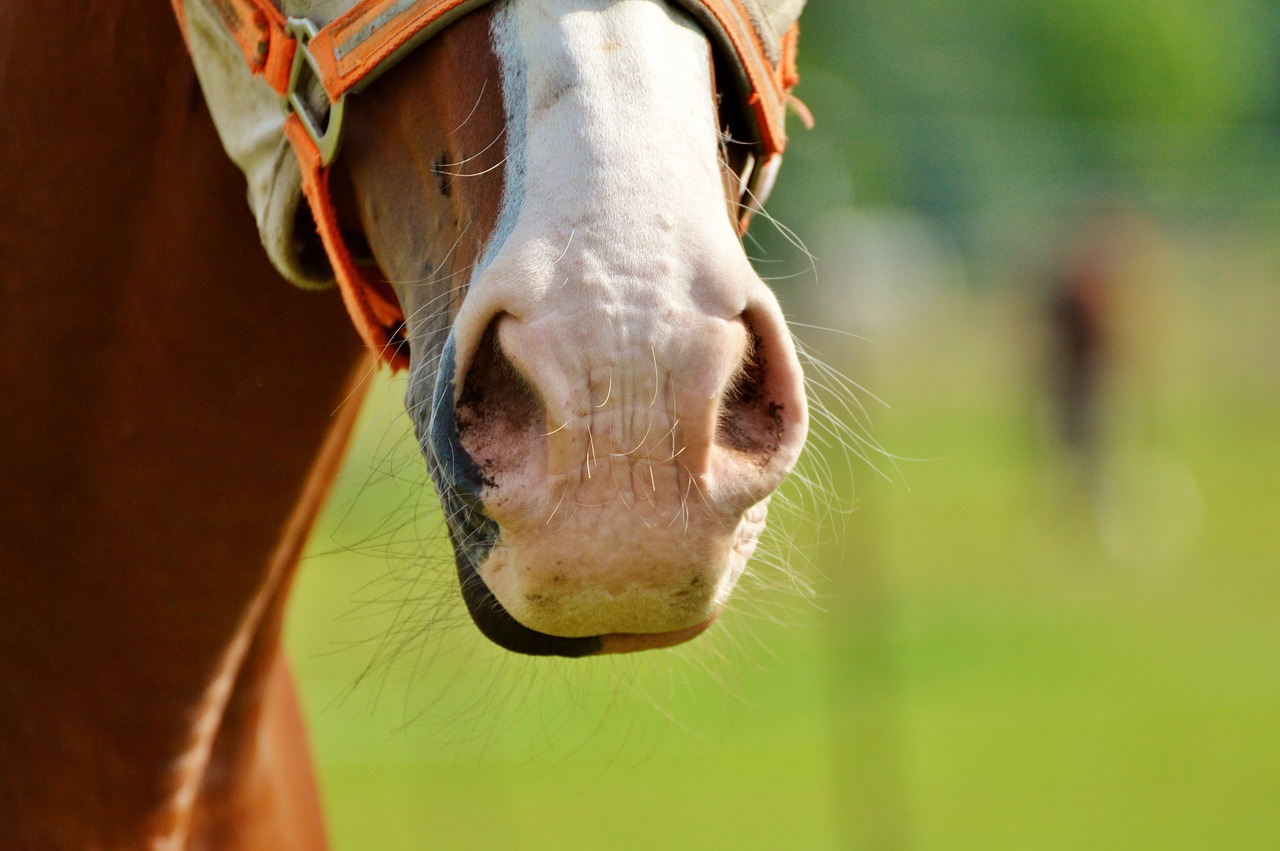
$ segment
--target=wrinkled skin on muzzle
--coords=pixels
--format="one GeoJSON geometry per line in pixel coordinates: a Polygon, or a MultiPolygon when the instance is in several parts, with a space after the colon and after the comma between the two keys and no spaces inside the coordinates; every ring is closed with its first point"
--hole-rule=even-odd
{"type": "Polygon", "coordinates": [[[797,462],[808,423],[800,367],[776,299],[750,266],[736,232],[737,197],[726,177],[710,49],[705,36],[685,14],[654,0],[532,0],[494,5],[463,20],[362,96],[346,148],[360,226],[405,309],[413,355],[407,405],[447,519],[465,599],[476,624],[494,641],[517,652],[576,656],[668,646],[698,635],[720,614],[763,529],[769,496],[797,462]]]}

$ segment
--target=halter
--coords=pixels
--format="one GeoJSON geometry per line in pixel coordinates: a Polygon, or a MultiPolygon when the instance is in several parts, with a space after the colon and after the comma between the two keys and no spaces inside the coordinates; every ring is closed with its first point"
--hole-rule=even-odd
{"type": "MultiPolygon", "coordinates": [[[[349,10],[320,28],[310,19],[286,17],[270,0],[195,0],[207,3],[242,53],[248,70],[278,94],[284,115],[283,128],[300,168],[301,183],[348,312],[362,337],[394,371],[408,366],[403,313],[390,285],[356,266],[341,234],[329,187],[330,167],[339,150],[348,95],[359,92],[421,44],[459,18],[493,0],[359,0],[349,10]],[[316,112],[305,94],[318,81],[328,99],[327,112],[316,112]]],[[[742,232],[770,185],[786,144],[785,113],[798,77],[795,65],[798,14],[804,0],[773,0],[773,6],[794,7],[795,13],[763,11],[766,0],[678,0],[719,43],[733,64],[758,136],[755,146],[759,155],[742,180],[751,200],[738,223],[742,232]],[[774,35],[772,28],[779,15],[788,26],[783,34],[774,35]]],[[[186,37],[185,0],[170,0],[186,37]]]]}

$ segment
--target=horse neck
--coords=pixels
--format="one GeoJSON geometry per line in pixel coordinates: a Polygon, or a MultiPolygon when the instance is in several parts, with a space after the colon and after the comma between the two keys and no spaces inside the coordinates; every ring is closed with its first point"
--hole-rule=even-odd
{"type": "Polygon", "coordinates": [[[0,540],[5,589],[0,627],[0,799],[8,803],[0,828],[0,847],[139,847],[182,838],[189,827],[216,835],[216,822],[249,797],[240,777],[260,792],[269,781],[236,767],[263,760],[254,743],[264,717],[283,717],[269,696],[279,693],[278,624],[290,573],[351,424],[349,376],[363,356],[336,298],[292,291],[267,265],[244,200],[244,180],[221,152],[168,4],[161,0],[86,0],[50,14],[36,3],[2,2],[6,27],[0,39],[0,198],[3,310],[0,314],[0,380],[11,415],[0,426],[0,501],[8,512],[0,540]]]}

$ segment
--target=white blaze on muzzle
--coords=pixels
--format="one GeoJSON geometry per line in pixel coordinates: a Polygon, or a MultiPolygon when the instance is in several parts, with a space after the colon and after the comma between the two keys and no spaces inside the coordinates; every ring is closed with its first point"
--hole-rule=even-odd
{"type": "MultiPolygon", "coordinates": [[[[269,0],[172,0],[213,119],[226,151],[247,177],[249,199],[267,255],[283,276],[301,287],[322,288],[337,282],[355,326],[367,343],[394,369],[408,366],[402,312],[388,284],[354,265],[340,234],[329,194],[328,173],[340,141],[342,112],[347,99],[450,23],[493,0],[285,0],[284,12],[269,0]],[[326,251],[329,268],[300,254],[297,228],[299,205],[305,195],[326,251]]],[[[767,195],[786,143],[785,116],[797,78],[794,61],[798,18],[806,0],[670,0],[688,11],[702,26],[735,76],[735,90],[741,95],[752,154],[742,176],[748,200],[739,224],[742,229],[767,195]]]]}

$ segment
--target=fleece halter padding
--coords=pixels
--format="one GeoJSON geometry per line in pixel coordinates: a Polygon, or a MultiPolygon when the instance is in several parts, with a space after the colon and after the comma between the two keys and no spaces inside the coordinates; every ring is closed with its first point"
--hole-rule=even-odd
{"type": "MultiPolygon", "coordinates": [[[[299,17],[288,17],[270,0],[172,0],[224,149],[247,177],[249,199],[267,255],[286,279],[303,288],[327,288],[336,281],[357,331],[393,370],[408,366],[403,315],[390,285],[353,262],[340,232],[329,189],[329,167],[336,153],[346,96],[359,91],[448,24],[493,0],[316,0],[285,3],[299,17]],[[306,197],[331,268],[299,256],[294,232],[302,197],[306,197]]],[[[795,66],[797,20],[806,0],[674,0],[700,23],[734,71],[751,126],[754,163],[745,181],[752,200],[740,223],[742,228],[768,192],[786,144],[785,116],[798,77],[795,66]]]]}

